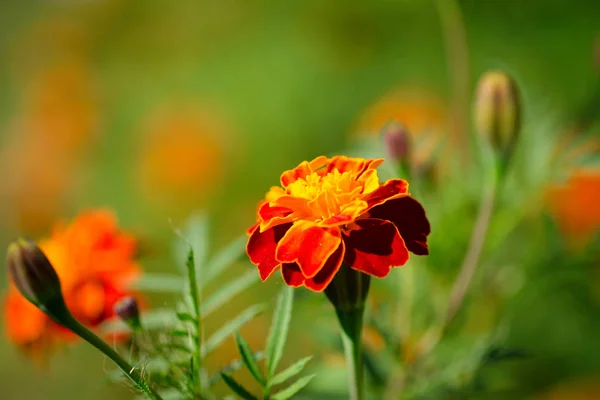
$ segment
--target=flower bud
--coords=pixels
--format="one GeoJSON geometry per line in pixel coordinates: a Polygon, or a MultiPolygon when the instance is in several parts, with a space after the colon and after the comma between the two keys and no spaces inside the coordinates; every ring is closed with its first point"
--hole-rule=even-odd
{"type": "Polygon", "coordinates": [[[392,123],[383,131],[383,137],[388,157],[393,161],[408,164],[410,157],[410,152],[411,148],[410,138],[406,129],[405,126],[399,123],[392,123]]]}
{"type": "Polygon", "coordinates": [[[12,281],[21,294],[29,301],[48,314],[56,314],[51,311],[58,311],[59,315],[63,310],[64,304],[59,277],[48,259],[38,246],[32,241],[21,238],[9,245],[7,253],[7,264],[9,275],[12,281]]]}
{"type": "Polygon", "coordinates": [[[515,82],[506,73],[498,71],[491,71],[483,75],[479,82],[477,89],[474,114],[477,133],[485,140],[492,145],[493,149],[505,158],[509,156],[516,139],[520,124],[520,108],[518,92],[515,82]]]}
{"type": "Polygon", "coordinates": [[[126,296],[118,301],[114,306],[114,310],[118,317],[124,322],[133,330],[137,330],[141,328],[141,323],[139,307],[137,302],[135,298],[131,296],[126,296]]]}

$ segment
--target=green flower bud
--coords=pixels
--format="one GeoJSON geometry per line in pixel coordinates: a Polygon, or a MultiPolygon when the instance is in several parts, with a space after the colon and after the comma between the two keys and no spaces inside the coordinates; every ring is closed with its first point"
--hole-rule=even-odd
{"type": "Polygon", "coordinates": [[[114,310],[118,317],[130,327],[134,331],[141,329],[141,323],[139,307],[137,302],[135,298],[131,296],[126,296],[118,301],[114,306],[114,310]]]}
{"type": "Polygon", "coordinates": [[[478,134],[505,160],[511,155],[520,125],[520,105],[518,91],[515,83],[512,78],[502,71],[491,71],[483,75],[478,84],[474,111],[475,117],[475,126],[478,134]]]}
{"type": "Polygon", "coordinates": [[[32,241],[21,238],[9,245],[7,253],[7,265],[10,278],[18,290],[26,299],[56,320],[67,311],[62,294],[60,281],[56,272],[48,259],[38,246],[32,241]]]}

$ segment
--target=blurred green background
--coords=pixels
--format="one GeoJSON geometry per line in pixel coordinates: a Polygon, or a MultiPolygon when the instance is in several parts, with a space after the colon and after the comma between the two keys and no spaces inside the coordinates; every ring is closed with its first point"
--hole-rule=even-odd
{"type": "MultiPolygon", "coordinates": [[[[283,171],[320,154],[334,154],[353,145],[352,138],[380,129],[390,118],[402,119],[415,135],[424,130],[454,163],[464,150],[446,145],[457,120],[467,125],[458,146],[468,146],[471,125],[468,115],[477,78],[489,68],[510,72],[520,85],[524,107],[523,149],[513,177],[508,213],[526,199],[533,199],[507,242],[502,235],[486,253],[487,264],[518,266],[523,272],[508,278],[515,294],[505,307],[496,310],[511,327],[506,341],[537,355],[503,373],[495,382],[510,381],[523,397],[555,391],[554,385],[581,377],[597,391],[587,397],[546,397],[542,398],[600,398],[600,310],[598,245],[576,250],[568,243],[581,228],[569,212],[592,224],[598,219],[598,202],[589,201],[588,217],[578,203],[546,203],[544,193],[552,188],[548,158],[560,138],[573,130],[586,139],[597,140],[597,91],[600,72],[600,49],[593,50],[599,35],[600,5],[596,0],[458,1],[459,24],[448,30],[440,16],[452,15],[451,1],[224,1],[58,0],[42,2],[27,0],[0,4],[0,163],[3,172],[0,193],[0,238],[5,243],[17,234],[45,237],[56,220],[74,216],[80,210],[104,205],[116,211],[122,226],[140,236],[146,255],[141,264],[149,271],[175,271],[169,248],[174,238],[169,220],[178,225],[194,210],[205,209],[212,218],[212,239],[217,248],[238,235],[254,221],[254,206],[283,171]],[[520,196],[520,183],[536,181],[526,192],[539,195],[520,196]]],[[[74,346],[55,354],[47,368],[38,368],[6,340],[0,341],[0,398],[7,399],[131,398],[129,391],[106,382],[107,362],[87,346],[74,346]]],[[[479,185],[476,177],[465,182],[466,201],[445,185],[434,186],[423,199],[433,224],[431,263],[449,283],[462,257],[474,218],[479,185]],[[451,208],[451,198],[464,205],[451,208]]],[[[579,192],[554,196],[598,199],[598,178],[590,178],[579,192]]],[[[314,341],[303,349],[293,345],[288,359],[323,350],[314,341]]],[[[260,343],[267,317],[254,327],[249,340],[260,343]]],[[[475,320],[488,318],[487,303],[475,301],[475,320]]],[[[279,283],[269,282],[269,293],[255,289],[252,295],[270,300],[279,283]]],[[[422,144],[420,157],[437,166],[436,155],[422,144]]],[[[298,341],[306,328],[301,315],[293,328],[298,341]]],[[[551,176],[559,183],[570,177],[570,168],[551,176]]],[[[597,225],[585,228],[591,237],[598,232],[597,225]]]]}

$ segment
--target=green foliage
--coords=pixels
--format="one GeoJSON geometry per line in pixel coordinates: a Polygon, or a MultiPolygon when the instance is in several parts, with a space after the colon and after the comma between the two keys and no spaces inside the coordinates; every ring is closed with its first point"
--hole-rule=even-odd
{"type": "Polygon", "coordinates": [[[267,377],[269,381],[274,375],[277,369],[282,356],[288,332],[292,312],[294,292],[293,288],[285,286],[282,290],[278,298],[274,313],[270,331],[267,340],[266,348],[267,370],[267,377]]]}
{"type": "MultiPolygon", "coordinates": [[[[134,345],[143,356],[144,372],[165,397],[187,399],[191,398],[216,399],[212,386],[217,380],[204,367],[205,358],[250,321],[266,309],[262,304],[251,305],[216,329],[205,339],[204,319],[259,280],[255,270],[245,272],[226,283],[218,285],[212,294],[204,299],[202,294],[206,284],[227,270],[232,263],[238,259],[244,248],[239,238],[219,251],[207,262],[208,238],[208,222],[203,214],[195,214],[188,223],[184,233],[177,232],[182,241],[189,244],[185,258],[177,257],[185,262],[185,276],[155,274],[137,284],[137,288],[151,291],[180,293],[184,290],[184,298],[177,306],[177,310],[167,308],[144,311],[141,317],[144,334],[136,339],[134,345]]],[[[237,341],[243,360],[232,362],[215,375],[223,379],[239,396],[245,390],[228,375],[244,365],[249,366],[258,380],[262,376],[257,362],[263,358],[262,351],[256,354],[250,351],[248,344],[238,334],[237,341]]],[[[119,321],[111,321],[101,327],[105,331],[115,333],[128,333],[128,328],[119,321]]],[[[262,377],[262,385],[266,383],[262,377]]]]}
{"type": "Polygon", "coordinates": [[[297,361],[293,364],[284,370],[278,373],[270,379],[270,383],[272,386],[281,384],[295,376],[300,373],[312,358],[312,356],[308,356],[297,361]]]}
{"type": "Polygon", "coordinates": [[[221,375],[223,380],[227,385],[230,388],[238,395],[243,399],[250,400],[258,400],[258,398],[254,396],[250,393],[240,384],[236,381],[228,374],[222,373],[221,375]]]}
{"type": "Polygon", "coordinates": [[[309,375],[301,378],[296,381],[292,384],[286,388],[276,393],[272,396],[272,400],[286,400],[291,398],[295,395],[301,390],[308,385],[308,383],[315,377],[314,373],[313,375],[309,375]]]}
{"type": "Polygon", "coordinates": [[[249,345],[243,337],[238,333],[235,334],[235,339],[238,350],[241,356],[243,362],[246,367],[250,372],[256,381],[263,387],[267,384],[261,370],[255,357],[249,345]]]}
{"type": "MultiPolygon", "coordinates": [[[[287,387],[272,395],[272,391],[275,386],[282,384],[302,371],[312,357],[305,357],[278,374],[276,372],[284,350],[292,314],[294,294],[294,289],[285,285],[278,296],[270,331],[267,340],[265,353],[266,357],[266,378],[261,370],[257,359],[246,341],[239,333],[235,333],[235,339],[243,364],[263,390],[263,399],[267,400],[282,399],[287,399],[296,394],[306,386],[314,375],[302,377],[287,387]]],[[[230,386],[230,382],[224,381],[230,386]]]]}

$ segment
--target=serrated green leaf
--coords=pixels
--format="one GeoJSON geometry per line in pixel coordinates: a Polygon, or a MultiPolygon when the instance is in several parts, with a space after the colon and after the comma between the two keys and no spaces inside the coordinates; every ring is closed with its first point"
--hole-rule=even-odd
{"type": "Polygon", "coordinates": [[[255,357],[249,345],[245,339],[237,332],[235,334],[235,341],[242,360],[244,364],[258,383],[263,387],[265,386],[266,382],[261,370],[255,357]]]}
{"type": "Polygon", "coordinates": [[[229,375],[221,372],[221,376],[223,380],[231,390],[243,399],[250,400],[258,400],[258,398],[254,396],[248,391],[232,377],[229,375]]]}
{"type": "Polygon", "coordinates": [[[232,298],[259,280],[259,274],[253,270],[245,273],[221,287],[214,293],[203,301],[201,307],[201,313],[202,317],[205,317],[220,307],[232,298]]]}
{"type": "Polygon", "coordinates": [[[284,370],[273,377],[269,382],[270,386],[274,386],[282,383],[293,377],[301,372],[307,364],[313,357],[312,356],[308,356],[297,361],[293,364],[284,370]]]}
{"type": "Polygon", "coordinates": [[[185,278],[181,276],[173,274],[149,273],[144,273],[142,276],[130,285],[130,288],[148,292],[180,293],[185,288],[186,282],[185,278]]]}
{"type": "Polygon", "coordinates": [[[244,254],[247,241],[248,240],[246,235],[242,235],[228,244],[217,252],[206,264],[202,274],[202,286],[204,286],[216,278],[218,275],[222,273],[240,257],[244,254]]]}
{"type": "Polygon", "coordinates": [[[245,324],[264,311],[265,306],[261,304],[257,304],[249,307],[243,311],[231,320],[226,323],[206,340],[202,347],[201,353],[203,357],[214,350],[228,338],[241,328],[245,324]]]}
{"type": "Polygon", "coordinates": [[[266,345],[267,375],[267,380],[269,380],[275,375],[280,361],[282,357],[289,328],[292,313],[294,290],[292,287],[285,286],[282,290],[278,297],[269,334],[266,345]]]}
{"type": "Polygon", "coordinates": [[[286,388],[274,394],[271,398],[273,400],[286,400],[290,398],[296,394],[306,386],[307,386],[310,381],[317,375],[313,374],[301,378],[296,381],[292,384],[286,388]]]}

